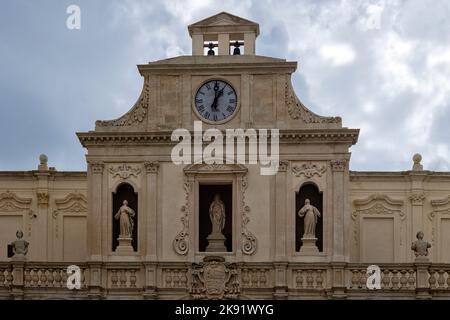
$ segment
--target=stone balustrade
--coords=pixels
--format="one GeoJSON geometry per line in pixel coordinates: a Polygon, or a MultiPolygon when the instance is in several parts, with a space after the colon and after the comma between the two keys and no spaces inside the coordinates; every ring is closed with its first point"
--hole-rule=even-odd
{"type": "MultiPolygon", "coordinates": [[[[0,267],[0,299],[50,299],[131,298],[189,299],[192,292],[192,271],[190,264],[173,262],[169,263],[132,263],[114,262],[102,263],[94,266],[88,263],[49,263],[27,262],[1,262],[0,267]],[[80,289],[68,290],[67,285],[68,274],[66,268],[70,265],[77,265],[81,270],[80,289]],[[101,285],[94,285],[90,278],[93,268],[97,268],[101,285]]],[[[287,263],[283,269],[285,285],[281,287],[275,278],[280,270],[270,263],[253,263],[249,264],[243,263],[238,265],[237,272],[232,285],[238,286],[239,298],[262,298],[273,299],[276,291],[279,297],[280,288],[284,288],[286,299],[302,299],[308,297],[315,297],[319,299],[335,298],[336,280],[332,278],[337,269],[341,268],[344,276],[344,288],[339,288],[341,294],[340,298],[359,299],[370,297],[377,298],[419,299],[440,298],[450,298],[450,264],[413,263],[397,264],[379,264],[380,270],[381,288],[377,290],[367,288],[367,264],[344,263],[336,266],[331,263],[287,263]]],[[[204,289],[199,288],[198,293],[202,293],[204,289]]]]}

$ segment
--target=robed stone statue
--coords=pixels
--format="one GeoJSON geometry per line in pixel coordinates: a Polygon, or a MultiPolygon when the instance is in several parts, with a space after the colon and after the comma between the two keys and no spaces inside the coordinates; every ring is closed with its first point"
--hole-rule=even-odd
{"type": "Polygon", "coordinates": [[[214,199],[210,206],[209,210],[209,214],[212,225],[212,234],[216,234],[217,233],[222,234],[222,231],[225,225],[225,206],[222,200],[221,199],[219,194],[215,194],[214,199]]]}
{"type": "Polygon", "coordinates": [[[131,238],[133,233],[134,225],[133,217],[135,216],[135,211],[128,206],[128,201],[124,200],[122,205],[119,209],[115,216],[116,220],[120,219],[120,233],[119,238],[131,238]]]}
{"type": "Polygon", "coordinates": [[[206,251],[211,252],[225,252],[227,251],[226,247],[224,243],[225,237],[222,232],[223,228],[224,229],[226,217],[225,205],[221,199],[219,194],[215,194],[212,202],[209,208],[209,216],[211,221],[212,227],[211,234],[207,238],[208,242],[208,246],[206,247],[206,251]]]}
{"type": "Polygon", "coordinates": [[[27,254],[28,250],[29,243],[25,240],[21,238],[23,238],[23,232],[19,229],[16,233],[16,235],[17,239],[12,243],[12,250],[14,254],[15,255],[11,258],[14,260],[25,260],[25,255],[27,254]]]}
{"type": "Polygon", "coordinates": [[[318,219],[321,215],[318,209],[310,204],[310,200],[309,199],[305,199],[305,203],[303,207],[299,210],[298,214],[300,217],[304,217],[304,229],[303,238],[316,238],[315,232],[316,226],[318,219]]]}

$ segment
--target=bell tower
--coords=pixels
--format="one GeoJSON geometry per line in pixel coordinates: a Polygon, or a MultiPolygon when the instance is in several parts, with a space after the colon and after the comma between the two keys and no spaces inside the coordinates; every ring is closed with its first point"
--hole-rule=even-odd
{"type": "Polygon", "coordinates": [[[196,56],[213,55],[255,55],[255,46],[256,38],[259,34],[259,24],[224,12],[215,15],[188,26],[189,33],[192,39],[192,55],[196,56]]]}

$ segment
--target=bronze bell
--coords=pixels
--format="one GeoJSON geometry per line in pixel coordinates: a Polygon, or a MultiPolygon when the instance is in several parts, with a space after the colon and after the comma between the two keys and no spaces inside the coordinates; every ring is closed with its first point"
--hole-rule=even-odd
{"type": "Polygon", "coordinates": [[[214,56],[215,54],[214,49],[213,51],[214,45],[211,41],[208,46],[209,49],[207,53],[208,56],[214,56]]]}
{"type": "Polygon", "coordinates": [[[234,55],[240,55],[240,51],[239,47],[240,45],[238,41],[236,40],[234,44],[233,56],[234,55]]]}

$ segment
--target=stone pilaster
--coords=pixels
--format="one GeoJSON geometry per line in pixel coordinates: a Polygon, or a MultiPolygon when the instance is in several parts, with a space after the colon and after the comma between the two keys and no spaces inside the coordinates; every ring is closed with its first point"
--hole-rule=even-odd
{"type": "Polygon", "coordinates": [[[91,176],[88,193],[88,197],[89,211],[87,224],[88,230],[88,252],[91,261],[101,261],[102,253],[101,243],[102,237],[102,196],[102,182],[104,167],[104,162],[89,162],[90,177],[91,176]]]}
{"type": "Polygon", "coordinates": [[[274,221],[275,225],[275,261],[282,262],[286,260],[286,254],[287,256],[286,247],[287,224],[286,205],[286,181],[287,169],[289,165],[289,161],[281,160],[279,166],[279,170],[275,177],[275,190],[276,194],[275,205],[275,217],[274,221]]]}
{"type": "Polygon", "coordinates": [[[346,185],[344,179],[347,168],[347,162],[344,158],[330,161],[332,172],[332,188],[333,228],[333,239],[332,243],[333,253],[333,261],[344,261],[344,228],[345,203],[347,200],[345,187],[346,185]]]}
{"type": "Polygon", "coordinates": [[[145,261],[156,261],[157,257],[157,245],[156,247],[158,230],[157,225],[157,205],[158,187],[157,182],[159,167],[160,166],[158,162],[145,162],[144,165],[146,172],[146,204],[147,212],[145,213],[146,217],[146,225],[144,233],[146,236],[146,246],[145,261]]]}

